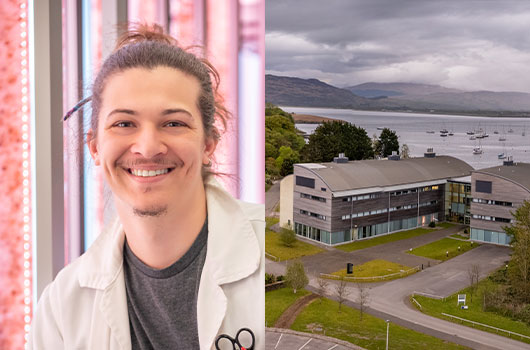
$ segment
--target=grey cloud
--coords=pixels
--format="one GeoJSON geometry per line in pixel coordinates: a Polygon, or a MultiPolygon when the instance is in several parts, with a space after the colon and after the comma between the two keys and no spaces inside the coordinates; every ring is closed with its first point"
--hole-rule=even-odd
{"type": "MultiPolygon", "coordinates": [[[[505,88],[513,78],[530,72],[511,72],[511,62],[520,62],[530,58],[530,1],[419,1],[373,0],[369,1],[309,0],[290,1],[266,0],[266,70],[278,72],[315,72],[330,73],[337,84],[362,83],[359,77],[368,78],[370,70],[378,73],[373,76],[384,80],[384,71],[393,71],[388,77],[404,77],[408,68],[439,67],[440,73],[433,75],[434,83],[450,84],[465,81],[465,74],[469,74],[470,86],[481,86],[480,75],[495,74],[495,64],[491,60],[496,56],[501,62],[505,76],[499,76],[499,87],[505,88]],[[304,45],[297,51],[297,45],[283,46],[276,40],[271,40],[271,34],[299,38],[304,45]],[[472,76],[472,72],[477,69],[488,70],[472,76]]],[[[528,83],[517,81],[517,88],[530,91],[528,83]]],[[[429,82],[429,76],[416,76],[423,82],[429,82]]],[[[482,79],[484,84],[496,81],[490,77],[482,79]]],[[[515,65],[513,69],[525,69],[521,64],[515,65]]]]}

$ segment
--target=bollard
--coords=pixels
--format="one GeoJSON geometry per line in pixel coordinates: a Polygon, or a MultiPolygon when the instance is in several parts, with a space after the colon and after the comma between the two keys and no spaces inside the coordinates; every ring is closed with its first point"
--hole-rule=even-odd
{"type": "Polygon", "coordinates": [[[421,268],[423,271],[424,267],[423,264],[421,264],[421,268]]]}
{"type": "Polygon", "coordinates": [[[446,251],[446,257],[448,257],[448,251],[446,251]]]}

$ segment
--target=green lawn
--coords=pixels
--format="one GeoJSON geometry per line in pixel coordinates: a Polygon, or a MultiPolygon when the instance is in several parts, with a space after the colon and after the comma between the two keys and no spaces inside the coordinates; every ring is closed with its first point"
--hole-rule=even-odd
{"type": "MultiPolygon", "coordinates": [[[[361,323],[358,310],[343,306],[339,314],[338,309],[338,302],[323,298],[321,302],[317,300],[308,305],[297,317],[291,328],[298,331],[313,333],[318,333],[344,340],[368,349],[385,349],[386,339],[386,321],[372,316],[365,313],[361,323]]],[[[391,323],[389,329],[389,349],[414,350],[418,349],[441,350],[466,349],[467,348],[432,337],[391,323]]]]}
{"type": "MultiPolygon", "coordinates": [[[[416,295],[415,299],[420,303],[422,307],[421,311],[432,316],[448,320],[453,322],[460,323],[460,321],[455,321],[448,317],[443,316],[442,313],[448,314],[469,320],[485,324],[525,335],[530,337],[530,325],[512,319],[493,312],[482,311],[483,292],[488,288],[494,287],[495,283],[488,279],[484,279],[479,284],[478,290],[473,297],[473,301],[470,300],[470,289],[467,288],[443,300],[438,300],[416,295]],[[466,304],[470,309],[464,310],[457,306],[457,294],[466,294],[466,304]]],[[[478,328],[489,332],[507,336],[504,332],[497,333],[493,330],[483,327],[478,328]]],[[[513,339],[521,340],[521,338],[511,335],[513,339]]],[[[471,324],[463,322],[464,325],[471,326],[471,324]]],[[[524,341],[530,343],[529,339],[524,341]]]]}
{"type": "MultiPolygon", "coordinates": [[[[331,274],[340,277],[340,276],[351,277],[369,277],[384,276],[405,271],[409,270],[412,268],[399,264],[380,259],[369,261],[361,265],[355,265],[353,268],[353,275],[348,275],[345,269],[339,270],[331,274]]],[[[405,276],[396,275],[387,279],[395,279],[400,278],[405,276]]],[[[374,282],[381,281],[381,278],[376,280],[368,280],[365,282],[374,282]]]]}
{"type": "Polygon", "coordinates": [[[446,229],[447,228],[453,227],[457,224],[454,223],[446,222],[439,222],[441,223],[437,223],[436,226],[439,227],[446,229]]]}
{"type": "Polygon", "coordinates": [[[429,233],[435,230],[431,228],[415,228],[415,229],[393,233],[378,237],[374,238],[357,241],[350,243],[342,245],[336,246],[336,248],[348,252],[367,248],[378,245],[396,241],[410,238],[429,233]]]}
{"type": "Polygon", "coordinates": [[[442,239],[413,249],[408,253],[416,255],[443,261],[450,259],[463,253],[479,246],[479,244],[451,239],[452,238],[444,238],[442,239]],[[460,247],[460,250],[457,248],[460,247]],[[448,255],[446,254],[448,251],[448,255]]]}
{"type": "Polygon", "coordinates": [[[274,291],[266,292],[265,296],[266,300],[265,313],[266,327],[272,327],[284,311],[299,298],[311,293],[305,290],[298,290],[296,294],[294,294],[291,288],[282,288],[274,291]]]}
{"type": "Polygon", "coordinates": [[[275,224],[277,224],[279,222],[279,218],[277,217],[267,217],[265,218],[266,224],[266,228],[268,229],[275,224]]]}
{"type": "Polygon", "coordinates": [[[469,238],[468,236],[464,236],[457,233],[457,234],[450,235],[450,237],[451,237],[464,240],[468,240],[469,238]]]}
{"type": "Polygon", "coordinates": [[[302,257],[302,256],[313,255],[319,253],[323,251],[323,249],[302,241],[298,239],[293,247],[287,247],[282,244],[280,238],[280,234],[276,232],[270,230],[266,230],[265,244],[266,246],[266,252],[278,258],[282,261],[302,257]]]}

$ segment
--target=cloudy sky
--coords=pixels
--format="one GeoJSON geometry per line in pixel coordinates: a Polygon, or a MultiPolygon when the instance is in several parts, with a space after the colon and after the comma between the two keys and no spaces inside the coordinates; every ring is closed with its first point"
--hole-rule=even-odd
{"type": "Polygon", "coordinates": [[[524,0],[503,1],[445,0],[441,1],[403,0],[266,0],[266,73],[304,78],[316,78],[339,87],[354,85],[366,82],[413,82],[434,84],[466,90],[517,91],[530,92],[530,1],[524,0]]]}

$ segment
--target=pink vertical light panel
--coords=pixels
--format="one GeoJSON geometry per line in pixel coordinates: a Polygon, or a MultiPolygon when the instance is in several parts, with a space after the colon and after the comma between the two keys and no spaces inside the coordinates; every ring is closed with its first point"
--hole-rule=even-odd
{"type": "Polygon", "coordinates": [[[221,173],[232,175],[229,177],[222,177],[218,180],[224,183],[226,189],[234,196],[239,198],[238,147],[238,103],[237,99],[238,93],[238,13],[238,3],[234,0],[219,1],[215,0],[207,0],[206,45],[208,58],[218,71],[221,77],[220,92],[224,99],[225,106],[232,113],[232,117],[229,121],[226,131],[221,137],[215,156],[217,165],[215,170],[221,173]]]}
{"type": "Polygon", "coordinates": [[[0,208],[0,349],[23,349],[31,321],[32,312],[31,297],[31,207],[29,124],[28,40],[27,1],[7,0],[0,3],[0,29],[3,38],[0,49],[0,199],[2,204],[0,208]]]}
{"type": "Polygon", "coordinates": [[[180,0],[178,1],[171,1],[169,9],[169,31],[170,35],[177,39],[180,45],[187,47],[193,45],[203,45],[203,0],[180,0]]]}

